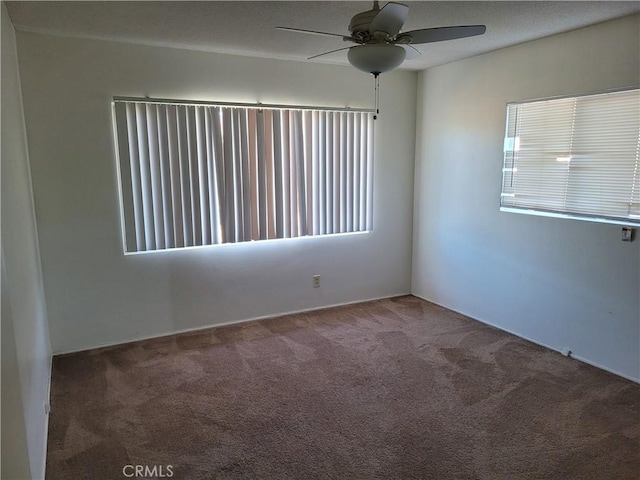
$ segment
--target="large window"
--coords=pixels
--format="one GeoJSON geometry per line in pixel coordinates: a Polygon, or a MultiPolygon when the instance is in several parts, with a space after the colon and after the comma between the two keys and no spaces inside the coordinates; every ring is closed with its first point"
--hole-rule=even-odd
{"type": "Polygon", "coordinates": [[[120,180],[125,252],[142,252],[184,247],[351,232],[368,231],[372,226],[372,190],[373,116],[368,111],[273,108],[258,106],[194,104],[126,99],[114,99],[114,107],[120,180]]]}
{"type": "Polygon", "coordinates": [[[564,216],[636,226],[640,224],[640,89],[627,90],[574,97],[539,100],[508,104],[501,203],[501,210],[557,216],[564,216]]]}

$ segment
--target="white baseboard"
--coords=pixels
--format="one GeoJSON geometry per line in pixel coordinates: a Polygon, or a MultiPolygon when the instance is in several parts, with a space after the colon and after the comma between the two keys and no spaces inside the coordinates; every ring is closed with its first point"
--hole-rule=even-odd
{"type": "Polygon", "coordinates": [[[121,345],[135,342],[142,341],[207,330],[214,328],[280,317],[289,315],[314,312],[336,307],[352,305],[372,301],[411,295],[411,293],[407,292],[371,298],[333,304],[306,309],[293,310],[243,319],[234,320],[196,327],[178,330],[171,332],[153,335],[138,337],[121,341],[103,343],[92,346],[58,352],[54,352],[53,356],[59,356],[121,345]]]}
{"type": "Polygon", "coordinates": [[[636,383],[640,384],[640,378],[635,378],[617,371],[581,356],[577,355],[571,354],[571,358],[608,372],[626,379],[636,383]]]}
{"type": "MultiPolygon", "coordinates": [[[[446,305],[434,301],[416,294],[412,293],[413,296],[437,305],[465,316],[471,319],[505,332],[532,343],[562,354],[562,348],[550,345],[529,337],[523,335],[519,333],[485,320],[476,318],[473,316],[446,305]]],[[[597,363],[579,355],[571,353],[569,357],[608,372],[633,382],[640,384],[640,378],[635,378],[597,363]]]]}
{"type": "MultiPolygon", "coordinates": [[[[505,332],[532,343],[562,354],[562,348],[547,344],[485,320],[477,318],[464,312],[413,293],[407,292],[384,296],[332,304],[316,308],[293,310],[267,315],[229,321],[214,324],[179,330],[172,332],[134,338],[121,341],[98,344],[91,347],[55,352],[52,356],[64,355],[136,342],[201,331],[219,327],[239,324],[289,315],[312,312],[337,307],[357,304],[372,301],[411,295],[463,315],[484,324],[505,332]]],[[[585,363],[633,382],[640,384],[640,378],[635,378],[600,364],[582,356],[571,353],[570,357],[578,361],[585,363]]],[[[50,403],[50,396],[51,374],[49,380],[49,392],[48,397],[50,403]]]]}

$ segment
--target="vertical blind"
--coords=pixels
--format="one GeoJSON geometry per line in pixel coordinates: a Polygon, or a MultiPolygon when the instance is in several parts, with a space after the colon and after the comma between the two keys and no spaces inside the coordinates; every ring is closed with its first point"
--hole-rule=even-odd
{"type": "Polygon", "coordinates": [[[204,245],[351,232],[366,231],[372,229],[372,190],[373,118],[370,112],[264,108],[241,106],[148,102],[135,100],[113,100],[118,153],[125,252],[138,252],[204,245]]]}
{"type": "Polygon", "coordinates": [[[631,89],[615,92],[508,104],[504,158],[501,206],[502,210],[565,214],[573,217],[634,225],[640,224],[640,89],[631,89]]]}

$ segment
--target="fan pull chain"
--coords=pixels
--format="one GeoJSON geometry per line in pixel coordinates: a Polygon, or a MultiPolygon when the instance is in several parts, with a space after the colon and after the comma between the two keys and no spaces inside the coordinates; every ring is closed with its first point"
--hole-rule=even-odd
{"type": "Polygon", "coordinates": [[[375,73],[374,74],[374,89],[375,101],[374,99],[375,105],[374,110],[375,110],[373,118],[376,121],[379,113],[379,74],[375,73]]]}

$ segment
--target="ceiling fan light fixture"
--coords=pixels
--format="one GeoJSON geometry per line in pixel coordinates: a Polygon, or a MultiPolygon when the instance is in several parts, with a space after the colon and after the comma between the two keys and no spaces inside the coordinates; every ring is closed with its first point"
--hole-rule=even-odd
{"type": "Polygon", "coordinates": [[[382,73],[392,70],[400,65],[405,60],[406,52],[404,48],[396,45],[384,44],[367,44],[351,47],[348,52],[348,60],[354,67],[362,71],[376,75],[382,73]]]}

